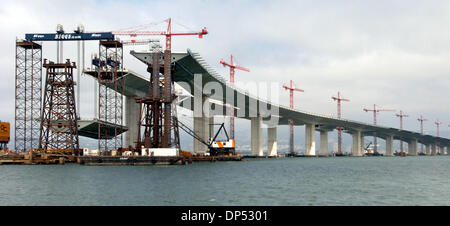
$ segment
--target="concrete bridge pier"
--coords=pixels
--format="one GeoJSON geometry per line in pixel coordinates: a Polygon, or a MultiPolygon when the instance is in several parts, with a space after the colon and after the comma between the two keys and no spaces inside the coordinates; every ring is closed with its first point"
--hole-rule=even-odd
{"type": "Polygon", "coordinates": [[[305,153],[307,156],[314,156],[316,155],[315,150],[315,124],[305,124],[305,146],[306,150],[305,153]]]}
{"type": "Polygon", "coordinates": [[[125,99],[125,122],[128,129],[125,136],[125,147],[127,148],[130,146],[135,147],[138,137],[138,133],[139,109],[139,105],[133,97],[126,96],[125,99]]]}
{"type": "MultiPolygon", "coordinates": [[[[210,116],[208,120],[209,120],[209,138],[213,138],[215,136],[214,125],[214,116],[210,116]]],[[[229,133],[228,130],[227,132],[229,133]]]]}
{"type": "Polygon", "coordinates": [[[393,152],[394,136],[392,135],[388,135],[390,136],[387,136],[385,140],[386,142],[386,151],[385,156],[393,156],[393,152]]]}
{"type": "Polygon", "coordinates": [[[361,131],[354,131],[352,135],[353,139],[352,154],[352,156],[363,156],[362,149],[362,138],[361,131]]]}
{"type": "MultiPolygon", "coordinates": [[[[210,128],[211,130],[210,123],[211,117],[213,121],[214,119],[210,114],[209,109],[204,109],[202,105],[209,105],[209,98],[203,95],[199,95],[194,97],[194,101],[193,116],[194,114],[193,123],[193,131],[201,138],[205,141],[208,141],[210,137],[210,128]]],[[[193,139],[193,153],[198,154],[203,154],[207,152],[208,148],[206,145],[194,138],[193,139]]]]}
{"type": "Polygon", "coordinates": [[[320,133],[320,148],[319,155],[322,156],[327,156],[329,155],[328,144],[328,135],[329,131],[325,130],[321,130],[320,133]]]}
{"type": "Polygon", "coordinates": [[[417,155],[417,142],[419,142],[415,139],[411,140],[408,143],[408,155],[415,156],[417,155]]]}
{"type": "Polygon", "coordinates": [[[270,127],[268,128],[267,129],[268,143],[268,147],[267,156],[277,156],[277,128],[276,126],[271,128],[270,127]]]}
{"type": "Polygon", "coordinates": [[[431,148],[430,144],[425,144],[425,151],[426,155],[431,155],[431,148]]]}
{"type": "Polygon", "coordinates": [[[436,155],[436,144],[432,143],[434,144],[431,144],[431,155],[436,155]]]}
{"type": "MultiPolygon", "coordinates": [[[[194,117],[194,132],[203,139],[203,140],[208,141],[209,135],[209,117],[194,117]]],[[[203,154],[207,152],[208,148],[206,145],[197,140],[198,139],[193,138],[193,152],[196,153],[201,153],[203,154]]]]}
{"type": "Polygon", "coordinates": [[[364,142],[364,137],[365,137],[361,132],[361,145],[360,149],[361,155],[362,157],[364,155],[364,151],[366,147],[365,143],[364,142]]]}
{"type": "Polygon", "coordinates": [[[263,151],[262,146],[263,142],[262,135],[262,117],[260,116],[258,117],[252,117],[251,120],[251,152],[253,156],[263,156],[263,151]]]}

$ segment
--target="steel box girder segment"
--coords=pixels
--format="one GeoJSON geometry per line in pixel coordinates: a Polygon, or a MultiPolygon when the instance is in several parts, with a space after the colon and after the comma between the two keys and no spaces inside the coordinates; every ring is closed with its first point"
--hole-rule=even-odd
{"type": "Polygon", "coordinates": [[[101,32],[99,33],[60,33],[62,34],[56,33],[36,33],[26,34],[24,38],[28,41],[68,41],[89,40],[114,40],[115,38],[114,34],[110,32],[101,32]]]}
{"type": "MultiPolygon", "coordinates": [[[[79,136],[87,137],[95,139],[98,139],[98,124],[103,124],[102,129],[109,131],[105,134],[100,134],[102,135],[101,139],[111,139],[115,138],[111,136],[107,136],[107,134],[114,134],[114,130],[119,126],[110,123],[101,121],[96,119],[92,120],[78,120],[78,124],[79,128],[78,132],[79,136]]],[[[121,128],[120,132],[124,132],[128,131],[128,127],[125,126],[121,126],[121,128]]]]}

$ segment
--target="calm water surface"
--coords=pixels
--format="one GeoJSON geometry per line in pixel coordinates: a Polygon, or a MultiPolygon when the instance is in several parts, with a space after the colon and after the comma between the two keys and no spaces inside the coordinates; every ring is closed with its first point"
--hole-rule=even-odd
{"type": "Polygon", "coordinates": [[[450,205],[450,156],[418,156],[414,157],[312,158],[291,158],[250,160],[243,162],[196,163],[185,166],[85,166],[74,164],[47,166],[0,166],[0,205],[450,205]]]}

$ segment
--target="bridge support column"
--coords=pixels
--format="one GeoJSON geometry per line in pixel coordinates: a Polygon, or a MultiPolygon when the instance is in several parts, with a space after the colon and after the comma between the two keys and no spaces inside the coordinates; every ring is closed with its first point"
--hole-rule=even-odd
{"type": "MultiPolygon", "coordinates": [[[[193,127],[194,133],[196,133],[199,137],[205,141],[208,141],[210,133],[209,130],[209,122],[210,118],[208,109],[203,108],[204,105],[209,105],[209,101],[208,97],[201,95],[196,95],[194,98],[194,112],[193,127]]],[[[193,152],[196,154],[203,154],[208,151],[208,147],[206,145],[194,138],[193,139],[193,152]]]]}
{"type": "Polygon", "coordinates": [[[274,128],[267,128],[268,144],[268,149],[267,156],[277,156],[277,127],[272,127],[274,128]]]}
{"type": "Polygon", "coordinates": [[[387,136],[386,139],[386,151],[385,155],[388,156],[393,156],[393,150],[394,136],[387,136]]]}
{"type": "Polygon", "coordinates": [[[361,134],[361,143],[360,141],[361,145],[360,151],[361,155],[362,156],[363,156],[365,152],[365,148],[366,146],[364,142],[364,135],[361,134]]]}
{"type": "Polygon", "coordinates": [[[429,144],[425,144],[426,150],[425,154],[426,152],[426,155],[431,155],[431,145],[429,144]]]}
{"type": "Polygon", "coordinates": [[[215,136],[214,125],[214,116],[210,116],[212,117],[209,117],[209,138],[213,138],[215,136]]]}
{"type": "Polygon", "coordinates": [[[361,147],[362,147],[362,138],[361,131],[355,131],[352,135],[353,139],[352,154],[352,156],[361,156],[363,155],[361,147]]]}
{"type": "Polygon", "coordinates": [[[408,142],[408,155],[416,156],[417,154],[417,140],[412,140],[408,142]]]}
{"type": "Polygon", "coordinates": [[[125,100],[125,118],[126,126],[128,127],[128,131],[126,132],[125,141],[125,147],[128,148],[129,146],[134,147],[135,147],[138,137],[138,132],[139,110],[139,105],[134,98],[135,97],[129,97],[127,96],[125,100]]]}
{"type": "Polygon", "coordinates": [[[329,155],[328,150],[328,131],[320,131],[320,150],[319,155],[323,156],[327,156],[329,155]]]}
{"type": "Polygon", "coordinates": [[[314,156],[316,155],[315,150],[315,124],[305,124],[305,149],[306,147],[305,154],[308,156],[314,156]]]}
{"type": "MultiPolygon", "coordinates": [[[[209,125],[208,127],[209,122],[209,118],[207,117],[194,117],[194,132],[204,140],[206,141],[208,140],[209,132],[209,125]]],[[[196,139],[194,137],[193,142],[193,152],[196,153],[201,153],[203,154],[207,152],[208,148],[207,146],[196,139]]]]}
{"type": "Polygon", "coordinates": [[[436,155],[436,144],[432,143],[434,144],[431,144],[431,155],[436,155]]]}
{"type": "Polygon", "coordinates": [[[253,117],[255,118],[251,118],[251,152],[253,156],[263,156],[263,152],[262,145],[263,142],[262,137],[262,126],[261,128],[262,121],[262,117],[253,117]]]}

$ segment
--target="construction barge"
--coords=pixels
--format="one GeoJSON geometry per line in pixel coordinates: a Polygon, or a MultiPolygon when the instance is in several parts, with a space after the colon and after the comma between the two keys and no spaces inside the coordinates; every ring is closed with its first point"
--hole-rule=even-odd
{"type": "Polygon", "coordinates": [[[0,156],[0,165],[58,165],[56,164],[62,165],[68,163],[77,163],[81,165],[105,165],[103,166],[112,165],[133,165],[137,166],[142,165],[180,165],[191,164],[194,162],[205,162],[228,161],[243,161],[243,157],[235,156],[203,156],[181,157],[158,157],[136,156],[131,157],[115,156],[60,156],[54,155],[56,156],[34,157],[31,159],[21,156],[0,156]]]}
{"type": "Polygon", "coordinates": [[[182,156],[178,157],[168,156],[167,157],[161,156],[155,156],[153,157],[147,156],[87,156],[81,156],[77,158],[77,163],[84,165],[105,165],[103,166],[112,165],[133,165],[137,166],[154,165],[180,165],[191,164],[194,162],[205,162],[228,161],[241,161],[244,159],[239,156],[194,156],[186,157],[182,156]]]}
{"type": "Polygon", "coordinates": [[[76,156],[60,154],[35,154],[31,157],[31,159],[29,154],[25,154],[21,153],[23,154],[16,154],[0,155],[0,165],[51,165],[56,164],[75,163],[77,162],[77,158],[76,156]]]}
{"type": "Polygon", "coordinates": [[[214,156],[208,155],[192,155],[185,152],[179,156],[151,156],[129,155],[117,155],[113,156],[109,155],[99,155],[91,156],[93,155],[78,156],[69,154],[41,153],[35,153],[30,157],[30,153],[17,153],[11,152],[6,153],[2,150],[0,154],[0,165],[54,165],[58,164],[62,165],[68,163],[77,163],[81,165],[137,165],[135,166],[144,165],[180,165],[191,164],[194,162],[205,162],[228,161],[243,161],[244,157],[243,155],[218,155],[214,156]]]}

